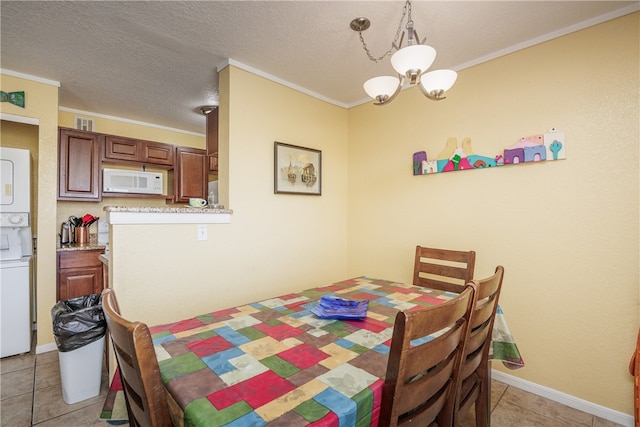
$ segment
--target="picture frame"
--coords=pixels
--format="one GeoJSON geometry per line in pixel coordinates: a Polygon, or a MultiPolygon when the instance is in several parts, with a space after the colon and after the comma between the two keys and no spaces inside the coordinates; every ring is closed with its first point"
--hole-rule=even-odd
{"type": "Polygon", "coordinates": [[[288,144],[275,141],[274,146],[274,194],[321,195],[322,181],[322,153],[320,150],[288,144]]]}

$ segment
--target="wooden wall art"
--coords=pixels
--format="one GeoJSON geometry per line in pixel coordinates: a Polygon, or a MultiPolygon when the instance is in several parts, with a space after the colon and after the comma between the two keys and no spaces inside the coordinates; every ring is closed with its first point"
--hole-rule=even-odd
{"type": "Polygon", "coordinates": [[[425,151],[416,152],[413,156],[413,175],[422,175],[471,169],[480,169],[507,165],[565,159],[566,155],[565,133],[552,128],[546,133],[521,138],[516,144],[506,148],[500,153],[493,156],[478,155],[473,153],[470,137],[464,138],[460,146],[455,138],[449,138],[444,149],[435,158],[428,157],[425,151]]]}

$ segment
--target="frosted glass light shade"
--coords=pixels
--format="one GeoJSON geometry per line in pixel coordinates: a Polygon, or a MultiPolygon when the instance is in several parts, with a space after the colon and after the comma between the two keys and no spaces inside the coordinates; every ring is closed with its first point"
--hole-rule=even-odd
{"type": "Polygon", "coordinates": [[[421,74],[428,69],[435,59],[436,54],[436,50],[430,46],[426,45],[413,45],[402,48],[394,53],[391,58],[391,63],[393,67],[399,74],[404,76],[409,70],[418,70],[421,74]]]}
{"type": "Polygon", "coordinates": [[[386,96],[391,96],[396,90],[399,84],[399,80],[397,77],[389,76],[380,76],[367,80],[364,84],[364,89],[367,94],[372,98],[376,99],[380,97],[383,98],[386,96]]]}
{"type": "Polygon", "coordinates": [[[457,77],[457,73],[452,70],[437,70],[424,74],[421,78],[421,84],[425,90],[429,93],[436,91],[446,91],[450,89],[456,81],[457,77]]]}

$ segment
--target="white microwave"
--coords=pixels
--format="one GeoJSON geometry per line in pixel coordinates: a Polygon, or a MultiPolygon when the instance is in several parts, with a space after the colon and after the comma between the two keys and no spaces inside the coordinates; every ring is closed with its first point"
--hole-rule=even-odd
{"type": "Polygon", "coordinates": [[[113,169],[105,169],[103,171],[103,193],[125,193],[152,194],[163,195],[163,174],[160,172],[149,172],[129,170],[113,169]]]}

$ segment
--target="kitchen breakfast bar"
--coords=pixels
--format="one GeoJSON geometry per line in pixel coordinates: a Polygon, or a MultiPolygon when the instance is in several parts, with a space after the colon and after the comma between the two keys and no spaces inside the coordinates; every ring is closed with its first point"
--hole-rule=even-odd
{"type": "MultiPolygon", "coordinates": [[[[236,307],[204,314],[172,323],[150,327],[163,382],[166,388],[174,424],[194,426],[259,426],[266,425],[293,426],[377,426],[384,378],[395,316],[399,310],[413,310],[435,305],[452,298],[455,294],[381,279],[359,277],[307,290],[236,307]],[[324,295],[351,300],[369,301],[366,318],[359,320],[322,319],[311,311],[324,295]]],[[[506,324],[502,311],[499,307],[495,320],[490,358],[501,361],[511,368],[522,367],[524,363],[506,324]]],[[[116,371],[101,415],[102,419],[115,424],[126,420],[127,413],[118,373],[116,371]]]]}

